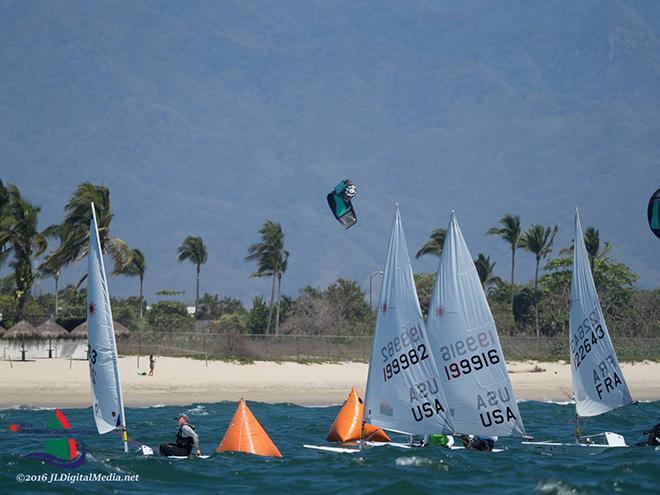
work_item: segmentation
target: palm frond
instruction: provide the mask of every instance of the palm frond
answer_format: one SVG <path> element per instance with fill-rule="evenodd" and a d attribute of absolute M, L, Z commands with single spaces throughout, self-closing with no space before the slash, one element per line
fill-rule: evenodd
<path fill-rule="evenodd" d="M 427 254 L 432 254 L 436 256 L 441 256 L 447 232 L 447 230 L 442 228 L 434 229 L 431 234 L 430 238 L 420 249 L 416 254 L 416 260 Z"/>
<path fill-rule="evenodd" d="M 201 237 L 195 236 L 188 236 L 179 247 L 177 251 L 178 253 L 178 261 L 181 262 L 188 260 L 198 265 L 206 264 L 208 257 L 207 250 Z"/>
<path fill-rule="evenodd" d="M 520 248 L 521 232 L 521 223 L 519 215 L 505 214 L 498 222 L 503 226 L 499 228 L 495 227 L 491 228 L 487 231 L 487 235 L 497 235 L 510 244 L 513 250 Z"/>
<path fill-rule="evenodd" d="M 128 268 L 132 260 L 132 250 L 124 240 L 115 237 L 111 237 L 106 239 L 106 254 L 109 254 L 113 261 L 113 269 L 112 274 L 115 275 L 120 274 Z"/>

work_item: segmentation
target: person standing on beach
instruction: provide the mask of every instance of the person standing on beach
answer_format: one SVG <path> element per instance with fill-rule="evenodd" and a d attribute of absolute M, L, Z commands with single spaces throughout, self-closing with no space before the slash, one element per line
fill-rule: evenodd
<path fill-rule="evenodd" d="M 176 417 L 179 428 L 176 437 L 175 443 L 159 444 L 160 456 L 189 456 L 194 448 L 197 458 L 202 454 L 199 445 L 199 437 L 193 425 L 189 424 L 189 419 L 186 414 L 182 413 Z"/>
<path fill-rule="evenodd" d="M 152 353 L 149 357 L 149 366 L 150 370 L 149 372 L 149 376 L 153 376 L 153 374 L 155 366 L 155 362 L 156 360 L 153 354 Z"/>

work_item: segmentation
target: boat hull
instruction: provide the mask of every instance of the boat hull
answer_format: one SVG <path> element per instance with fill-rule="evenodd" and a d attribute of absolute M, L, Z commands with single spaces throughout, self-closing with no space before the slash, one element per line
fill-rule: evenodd
<path fill-rule="evenodd" d="M 574 443 L 548 442 L 540 442 L 522 441 L 521 445 L 534 448 L 548 452 L 569 452 L 580 453 L 588 455 L 594 455 L 602 453 L 609 450 L 616 449 L 627 448 L 627 445 L 614 445 L 596 444 Z"/>

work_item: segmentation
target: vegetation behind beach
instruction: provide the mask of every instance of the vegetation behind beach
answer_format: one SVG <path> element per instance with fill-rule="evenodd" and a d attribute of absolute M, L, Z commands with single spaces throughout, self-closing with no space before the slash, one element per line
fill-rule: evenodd
<path fill-rule="evenodd" d="M 84 258 L 89 229 L 89 201 L 95 201 L 101 227 L 101 238 L 113 275 L 134 277 L 136 282 L 136 296 L 112 299 L 113 317 L 134 332 L 188 332 L 259 335 L 367 336 L 372 333 L 378 308 L 376 289 L 367 295 L 356 281 L 341 278 L 324 288 L 307 286 L 294 295 L 280 294 L 279 286 L 289 263 L 295 263 L 296 253 L 286 251 L 284 233 L 280 225 L 268 219 L 255 235 L 257 242 L 246 248 L 246 262 L 255 264 L 253 276 L 273 278 L 273 290 L 269 297 L 255 296 L 248 307 L 230 294 L 197 294 L 208 253 L 201 237 L 187 237 L 179 248 L 179 262 L 192 261 L 197 274 L 195 309 L 192 315 L 184 303 L 168 298 L 181 294 L 166 288 L 147 298 L 142 292 L 143 279 L 149 276 L 148 261 L 140 250 L 111 235 L 113 215 L 109 189 L 83 182 L 66 204 L 62 224 L 39 227 L 39 208 L 23 197 L 16 186 L 1 185 L 0 258 L 11 272 L 0 279 L 0 310 L 5 329 L 24 318 L 36 323 L 52 317 L 69 330 L 86 319 L 86 297 L 84 280 L 59 288 L 57 284 L 62 272 Z M 540 262 L 538 278 L 522 283 L 513 283 L 495 274 L 496 261 L 480 252 L 475 262 L 500 334 L 511 337 L 555 337 L 568 334 L 572 246 L 557 247 L 546 234 L 542 249 L 530 249 L 534 233 L 542 236 L 553 229 L 531 226 L 526 230 L 518 224 L 517 245 L 511 244 L 513 256 L 536 256 Z M 614 338 L 660 338 L 660 289 L 644 289 L 634 286 L 639 276 L 610 256 L 610 243 L 599 240 L 597 228 L 591 227 L 585 231 L 585 239 L 590 255 L 595 281 L 610 332 Z M 414 275 L 422 310 L 426 316 L 434 280 L 434 273 Z M 416 256 L 438 256 L 442 253 L 443 229 L 436 229 L 427 243 L 421 247 Z M 34 294 L 32 288 L 37 279 L 52 280 L 57 291 Z M 492 228 L 489 234 L 499 235 L 506 226 L 503 217 L 504 227 Z"/>

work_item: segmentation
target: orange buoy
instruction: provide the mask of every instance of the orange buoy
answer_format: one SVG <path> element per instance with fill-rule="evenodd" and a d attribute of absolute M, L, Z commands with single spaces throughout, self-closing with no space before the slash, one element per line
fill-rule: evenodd
<path fill-rule="evenodd" d="M 241 399 L 225 434 L 216 451 L 219 453 L 229 451 L 248 453 L 261 456 L 282 457 L 282 455 L 247 406 L 244 399 Z"/>
<path fill-rule="evenodd" d="M 362 434 L 362 422 L 364 409 L 364 405 L 355 388 L 353 387 L 348 397 L 337 416 L 330 429 L 327 436 L 327 440 L 331 442 L 345 442 L 358 440 L 362 438 L 366 440 L 382 442 L 387 442 L 391 441 L 385 432 L 379 428 L 369 424 L 365 424 L 364 433 L 364 437 Z"/>
<path fill-rule="evenodd" d="M 370 424 L 365 424 L 363 434 L 363 439 L 368 441 L 379 442 L 390 442 L 391 440 L 384 430 L 380 428 Z"/>

